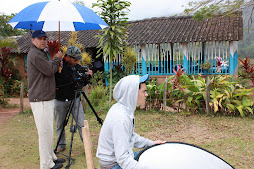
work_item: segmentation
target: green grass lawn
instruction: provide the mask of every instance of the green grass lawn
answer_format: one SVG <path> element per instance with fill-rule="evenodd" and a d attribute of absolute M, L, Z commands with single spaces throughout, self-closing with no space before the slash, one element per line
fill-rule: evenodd
<path fill-rule="evenodd" d="M 201 115 L 192 115 L 188 116 L 172 113 L 167 113 L 155 111 L 146 112 L 144 111 L 138 111 L 136 114 L 136 132 L 145 137 L 155 140 L 159 139 L 169 141 L 178 141 L 193 144 L 199 146 L 212 152 L 225 160 L 236 168 L 243 169 L 247 169 L 254 168 L 254 163 L 253 159 L 254 155 L 254 118 L 224 117 L 216 117 Z M 39 168 L 38 135 L 32 114 L 26 113 L 28 114 L 20 114 L 10 119 L 0 126 L 0 168 L 9 169 L 32 169 Z M 77 169 L 86 168 L 86 163 L 84 149 L 79 137 L 78 133 L 74 133 L 74 138 L 72 152 L 72 156 L 75 160 L 74 164 L 72 164 L 70 168 Z M 86 113 L 86 118 L 88 120 L 93 142 L 93 152 L 96 153 L 97 143 L 100 127 L 94 115 L 90 113 Z M 68 155 L 68 151 L 71 135 L 69 131 L 70 120 L 66 129 L 68 147 L 64 153 Z M 104 113 L 99 116 L 105 120 L 106 113 Z M 98 162 L 95 156 L 96 167 L 99 167 Z M 65 168 L 67 163 L 63 163 Z"/>

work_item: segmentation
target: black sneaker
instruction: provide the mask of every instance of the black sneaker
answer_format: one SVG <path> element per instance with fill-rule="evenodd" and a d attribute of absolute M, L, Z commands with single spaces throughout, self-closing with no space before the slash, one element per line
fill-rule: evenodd
<path fill-rule="evenodd" d="M 64 163 L 66 160 L 62 158 L 63 159 L 59 159 L 52 161 L 55 163 Z"/>
<path fill-rule="evenodd" d="M 63 167 L 63 164 L 61 163 L 55 163 L 55 166 L 50 169 L 59 169 Z"/>

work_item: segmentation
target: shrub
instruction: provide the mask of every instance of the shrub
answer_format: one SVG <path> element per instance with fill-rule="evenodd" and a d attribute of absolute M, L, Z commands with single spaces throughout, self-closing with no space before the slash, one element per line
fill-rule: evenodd
<path fill-rule="evenodd" d="M 97 109 L 98 111 L 105 110 L 107 105 L 109 104 L 107 104 L 108 96 L 108 87 L 106 87 L 102 85 L 95 85 L 97 86 L 92 86 L 90 93 L 88 97 L 91 103 L 95 110 Z M 90 112 L 92 110 L 89 108 L 86 109 Z M 88 105 L 85 107 L 89 107 Z"/>
<path fill-rule="evenodd" d="M 106 72 L 102 71 L 97 71 L 97 72 L 93 74 L 91 80 L 90 81 L 92 85 L 103 85 L 103 84 L 105 81 L 106 76 Z"/>
<path fill-rule="evenodd" d="M 20 94 L 21 84 L 22 82 L 24 85 L 24 95 L 27 95 L 28 91 L 27 92 L 28 81 L 27 83 L 27 78 L 23 78 L 22 80 L 14 80 L 12 85 L 11 86 L 11 94 L 15 95 L 19 95 Z"/>
<path fill-rule="evenodd" d="M 254 88 L 248 89 L 243 86 L 239 83 L 232 81 L 232 76 L 226 76 L 221 75 L 217 76 L 211 76 L 210 100 L 209 104 L 212 110 L 215 114 L 228 115 L 239 116 L 244 117 L 253 114 L 252 108 L 254 103 L 254 101 L 251 97 L 252 92 Z M 207 90 L 206 86 L 207 80 L 202 79 L 199 75 L 196 79 L 194 76 L 180 75 L 181 76 L 176 75 L 168 81 L 167 92 L 167 105 L 175 109 L 182 110 L 186 110 L 193 113 L 202 112 L 204 113 L 205 107 L 206 90 Z M 150 102 L 154 103 L 149 105 L 153 106 L 153 108 L 157 109 L 158 105 L 162 103 L 163 93 L 162 87 L 157 85 L 153 80 L 148 86 L 147 84 L 147 89 L 150 93 L 149 92 L 148 100 L 151 98 Z M 164 86 L 164 82 L 162 85 Z"/>
<path fill-rule="evenodd" d="M 252 63 L 251 65 L 250 58 L 248 57 L 246 58 L 244 58 L 244 60 L 239 59 L 241 63 L 240 68 L 241 68 L 240 71 L 240 77 L 242 77 L 242 78 L 251 80 L 254 85 L 254 66 Z"/>

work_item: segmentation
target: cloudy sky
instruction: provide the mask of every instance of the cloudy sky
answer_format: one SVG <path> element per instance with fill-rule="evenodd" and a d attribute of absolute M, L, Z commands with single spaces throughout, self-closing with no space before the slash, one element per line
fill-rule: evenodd
<path fill-rule="evenodd" d="M 187 5 L 190 0 L 129 0 L 132 4 L 130 8 L 130 11 L 128 16 L 129 20 L 138 20 L 142 19 L 155 17 L 170 16 L 181 13 L 185 9 L 181 6 L 183 5 Z M 22 9 L 34 3 L 45 1 L 49 1 L 47 0 L 0 0 L 0 13 L 8 14 L 20 12 Z M 85 3 L 87 7 L 92 8 L 92 3 L 94 3 L 98 0 L 79 0 Z M 72 2 L 75 0 L 68 0 Z"/>

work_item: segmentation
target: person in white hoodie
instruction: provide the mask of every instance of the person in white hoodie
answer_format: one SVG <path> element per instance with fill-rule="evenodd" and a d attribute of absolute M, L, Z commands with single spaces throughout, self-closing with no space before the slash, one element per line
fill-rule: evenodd
<path fill-rule="evenodd" d="M 157 144 L 162 144 L 166 142 L 161 140 L 153 141 L 142 137 L 134 132 L 135 124 L 134 112 L 136 109 L 136 107 L 145 102 L 146 97 L 148 96 L 145 82 L 150 78 L 148 74 L 141 77 L 137 75 L 130 75 L 123 78 L 117 83 L 115 87 L 113 92 L 113 96 L 117 103 L 112 106 L 109 111 L 104 122 L 100 132 L 97 151 L 96 156 L 98 157 L 101 168 L 106 169 L 142 169 L 147 168 L 134 159 L 136 155 L 137 157 L 138 152 L 133 153 L 133 148 L 145 148 L 152 145 Z"/>

